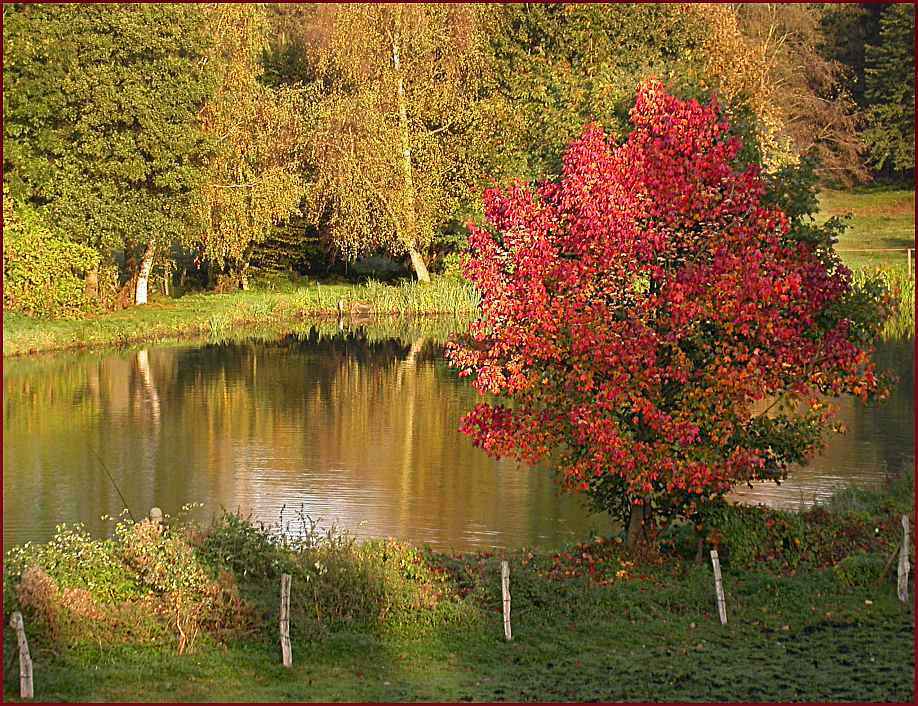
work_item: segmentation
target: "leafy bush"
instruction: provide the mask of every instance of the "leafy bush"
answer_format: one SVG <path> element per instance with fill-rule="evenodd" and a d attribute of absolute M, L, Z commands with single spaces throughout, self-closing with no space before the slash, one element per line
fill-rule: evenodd
<path fill-rule="evenodd" d="M 29 543 L 14 547 L 8 552 L 4 566 L 4 577 L 18 582 L 30 566 L 40 566 L 61 589 L 78 588 L 88 590 L 94 600 L 104 604 L 112 604 L 139 597 L 143 590 L 121 559 L 117 543 L 111 540 L 94 540 L 82 525 L 68 526 L 60 524 L 50 542 L 40 545 Z"/>
<path fill-rule="evenodd" d="M 278 610 L 276 596 L 279 576 L 286 572 L 292 575 L 291 618 L 307 634 L 318 635 L 343 624 L 360 624 L 371 628 L 420 627 L 431 623 L 442 599 L 451 597 L 444 572 L 431 565 L 423 551 L 395 541 L 376 540 L 359 543 L 355 537 L 334 527 L 322 530 L 316 522 L 299 511 L 292 520 L 272 529 L 235 514 L 224 513 L 198 540 L 198 555 L 215 570 L 230 571 L 237 577 L 244 595 L 259 607 L 258 611 L 273 628 Z"/>
<path fill-rule="evenodd" d="M 807 529 L 802 514 L 776 511 L 753 507 L 722 504 L 705 513 L 704 526 L 708 543 L 720 547 L 726 563 L 734 567 L 753 568 L 762 563 L 766 563 L 779 567 L 797 568 L 809 547 Z"/>
<path fill-rule="evenodd" d="M 848 556 L 833 567 L 832 572 L 838 583 L 847 587 L 866 587 L 877 582 L 880 578 L 885 565 L 884 556 L 862 552 L 858 552 Z"/>
<path fill-rule="evenodd" d="M 10 603 L 30 615 L 51 639 L 72 643 L 106 641 L 161 642 L 176 637 L 179 653 L 191 648 L 202 628 L 216 635 L 247 626 L 252 616 L 240 599 L 232 575 L 220 574 L 214 579 L 208 567 L 198 559 L 182 531 L 165 529 L 146 521 L 137 523 L 122 521 L 116 525 L 113 539 L 92 539 L 82 527 L 59 526 L 50 542 L 42 545 L 26 544 L 9 550 L 4 565 L 4 595 Z"/>
<path fill-rule="evenodd" d="M 86 294 L 82 274 L 99 266 L 99 254 L 92 248 L 73 242 L 64 234 L 56 231 L 48 226 L 39 212 L 29 206 L 12 202 L 8 194 L 4 193 L 3 226 L 3 251 L 4 269 L 3 304 L 5 309 L 22 312 L 33 316 L 56 318 L 77 316 L 91 306 Z"/>

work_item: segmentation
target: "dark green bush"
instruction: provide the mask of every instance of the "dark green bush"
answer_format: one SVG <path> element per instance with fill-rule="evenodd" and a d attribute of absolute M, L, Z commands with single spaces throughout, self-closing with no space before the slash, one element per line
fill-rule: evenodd
<path fill-rule="evenodd" d="M 723 548 L 721 553 L 726 563 L 738 568 L 753 568 L 758 564 L 765 563 L 777 568 L 795 569 L 808 552 L 808 537 L 806 524 L 801 514 L 737 505 L 722 504 L 709 510 L 705 516 L 705 531 L 708 542 Z"/>
<path fill-rule="evenodd" d="M 847 587 L 866 587 L 876 583 L 880 578 L 885 565 L 885 559 L 881 555 L 858 552 L 848 556 L 833 567 L 832 572 L 837 582 L 841 585 Z"/>

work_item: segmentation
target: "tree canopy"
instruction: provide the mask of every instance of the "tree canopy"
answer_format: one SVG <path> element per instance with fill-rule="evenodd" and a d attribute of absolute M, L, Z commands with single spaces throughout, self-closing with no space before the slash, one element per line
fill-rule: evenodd
<path fill-rule="evenodd" d="M 315 177 L 308 194 L 314 220 L 325 220 L 333 242 L 345 253 L 352 256 L 381 247 L 394 254 L 409 253 L 418 279 L 428 279 L 424 255 L 437 229 L 443 228 L 476 181 L 468 158 L 474 149 L 475 98 L 482 65 L 477 7 L 457 5 L 374 5 L 343 4 L 320 7 L 312 16 L 310 31 L 315 40 L 304 48 L 314 76 L 322 84 L 316 128 L 311 134 L 311 156 Z"/>
<path fill-rule="evenodd" d="M 832 249 L 832 230 L 818 227 L 799 201 L 789 215 L 777 207 L 783 196 L 768 198 L 759 167 L 736 162 L 741 146 L 715 102 L 706 105 L 672 97 L 658 81 L 643 83 L 630 114 L 630 131 L 620 144 L 593 123 L 566 149 L 561 177 L 531 189 L 520 185 L 486 192 L 487 227 L 473 228 L 466 274 L 482 294 L 480 314 L 465 340 L 450 351 L 451 362 L 484 394 L 498 396 L 500 402 L 479 404 L 465 419 L 463 429 L 486 452 L 531 463 L 548 458 L 570 488 L 587 492 L 598 505 L 626 522 L 634 506 L 650 506 L 660 514 L 692 516 L 740 482 L 783 479 L 789 464 L 804 460 L 819 447 L 832 418 L 821 395 L 854 394 L 866 399 L 884 391 L 869 355 L 887 309 L 882 289 L 872 282 L 859 289 Z"/>
<path fill-rule="evenodd" d="M 204 178 L 204 166 L 213 148 L 196 115 L 215 88 L 213 78 L 203 69 L 208 39 L 203 13 L 194 5 L 110 5 L 23 5 L 4 9 L 4 176 L 13 196 L 47 211 L 50 221 L 76 242 L 92 247 L 109 256 L 115 249 L 134 257 L 154 243 L 168 243 L 185 237 L 196 222 L 193 199 Z"/>
<path fill-rule="evenodd" d="M 880 18 L 879 42 L 875 45 L 870 44 L 865 47 L 865 97 L 870 104 L 868 115 L 869 125 L 867 140 L 870 146 L 872 160 L 877 169 L 908 173 L 914 171 L 915 151 L 915 82 L 914 71 L 915 49 L 914 4 L 897 4 L 889 7 Z"/>
<path fill-rule="evenodd" d="M 189 233 L 191 243 L 199 245 L 204 256 L 220 265 L 230 261 L 243 268 L 248 264 L 250 246 L 266 238 L 274 226 L 298 211 L 305 188 L 302 171 L 305 140 L 304 103 L 299 91 L 284 87 L 271 89 L 260 82 L 264 70 L 260 61 L 266 46 L 267 20 L 263 9 L 256 5 L 234 4 L 215 4 L 207 8 L 208 22 L 216 39 L 207 52 L 208 70 L 216 77 L 217 86 L 199 114 L 201 129 L 214 143 L 214 151 L 206 166 L 205 176 L 196 200 L 201 231 Z"/>
<path fill-rule="evenodd" d="M 11 4 L 4 6 L 4 184 L 23 209 L 32 209 L 48 231 L 96 251 L 98 266 L 79 276 L 113 308 L 133 289 L 135 302 L 146 302 L 149 277 L 191 274 L 195 286 L 215 284 L 212 273 L 234 273 L 223 282 L 246 284 L 249 263 L 285 263 L 299 272 L 348 274 L 348 262 L 370 255 L 401 275 L 411 270 L 421 280 L 457 261 L 467 242 L 466 221 L 482 221 L 481 191 L 492 183 L 528 182 L 562 173 L 564 149 L 590 121 L 624 136 L 631 128 L 628 115 L 641 81 L 654 77 L 681 99 L 713 97 L 744 143 L 743 161 L 760 164 L 768 176 L 813 168 L 825 185 L 911 175 L 914 162 L 914 10 L 906 5 L 644 3 L 640 4 L 197 4 Z"/>

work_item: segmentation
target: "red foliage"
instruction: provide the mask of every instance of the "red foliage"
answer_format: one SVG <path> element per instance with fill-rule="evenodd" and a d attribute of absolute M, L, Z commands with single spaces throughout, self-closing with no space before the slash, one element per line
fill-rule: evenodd
<path fill-rule="evenodd" d="M 851 290 L 850 272 L 828 250 L 790 236 L 787 216 L 763 203 L 764 186 L 756 167 L 735 167 L 740 141 L 730 135 L 716 105 L 676 99 L 657 82 L 643 84 L 631 113 L 633 130 L 619 146 L 592 124 L 567 148 L 561 180 L 530 189 L 521 185 L 485 191 L 485 214 L 491 228 L 472 227 L 466 274 L 482 293 L 481 312 L 463 344 L 450 347 L 450 361 L 483 393 L 511 399 L 514 405 L 480 404 L 464 419 L 462 430 L 488 453 L 535 463 L 549 455 L 571 488 L 595 492 L 610 478 L 626 504 L 648 497 L 681 513 L 745 480 L 781 477 L 789 460 L 814 452 L 829 418 L 818 394 L 854 393 L 866 397 L 877 392 L 878 384 L 868 344 L 860 343 L 839 307 Z M 807 404 L 783 426 L 763 421 L 767 401 L 784 392 Z"/>

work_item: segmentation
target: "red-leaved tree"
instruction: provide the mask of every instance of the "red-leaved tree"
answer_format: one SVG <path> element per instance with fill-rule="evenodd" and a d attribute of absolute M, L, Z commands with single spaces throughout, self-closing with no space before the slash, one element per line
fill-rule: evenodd
<path fill-rule="evenodd" d="M 642 85 L 631 113 L 632 130 L 620 146 L 591 124 L 567 150 L 561 179 L 532 189 L 521 186 L 485 191 L 486 228 L 472 227 L 466 274 L 482 293 L 480 316 L 460 343 L 450 346 L 449 359 L 465 375 L 473 375 L 477 391 L 509 400 L 510 404 L 479 404 L 463 421 L 462 431 L 488 453 L 533 464 L 545 459 L 562 474 L 568 488 L 587 492 L 597 504 L 625 521 L 630 517 L 692 515 L 742 481 L 784 478 L 789 464 L 803 461 L 819 448 L 832 419 L 824 398 L 850 392 L 867 399 L 884 390 L 869 356 L 887 307 L 881 290 L 856 291 L 850 273 L 815 226 L 795 228 L 783 211 L 768 205 L 759 169 L 736 163 L 741 145 L 715 106 L 674 98 L 656 81 Z"/>

